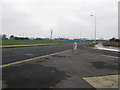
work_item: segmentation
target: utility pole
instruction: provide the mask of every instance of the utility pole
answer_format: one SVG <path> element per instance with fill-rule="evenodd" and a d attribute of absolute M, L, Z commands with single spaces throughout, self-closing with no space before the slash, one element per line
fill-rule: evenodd
<path fill-rule="evenodd" d="M 51 34 L 50 39 L 52 40 L 53 29 L 51 29 Z"/>

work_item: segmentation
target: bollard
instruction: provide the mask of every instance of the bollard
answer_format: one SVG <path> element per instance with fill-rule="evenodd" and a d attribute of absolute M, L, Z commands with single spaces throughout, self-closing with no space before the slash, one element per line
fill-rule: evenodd
<path fill-rule="evenodd" d="M 74 42 L 73 46 L 73 50 L 77 50 L 77 42 Z"/>

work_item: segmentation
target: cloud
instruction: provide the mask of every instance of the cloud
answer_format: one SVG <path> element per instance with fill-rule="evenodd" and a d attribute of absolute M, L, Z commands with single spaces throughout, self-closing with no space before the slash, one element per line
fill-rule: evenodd
<path fill-rule="evenodd" d="M 26 36 L 33 37 L 49 37 L 50 35 L 50 28 L 52 27 L 54 30 L 54 37 L 61 37 L 59 36 L 66 37 L 70 37 L 79 38 L 82 32 L 82 37 L 93 38 L 94 38 L 94 18 L 90 17 L 90 14 L 95 14 L 97 18 L 97 37 L 100 38 L 110 38 L 114 36 L 118 37 L 117 36 L 118 29 L 117 20 L 118 20 L 117 15 L 117 1 L 115 0 L 18 0 L 4 0 L 3 2 L 2 0 L 3 14 L 2 23 L 3 29 L 3 33 L 9 34 L 14 34 L 18 35 L 21 33 L 25 33 Z M 81 30 L 81 27 L 85 27 L 83 28 Z"/>

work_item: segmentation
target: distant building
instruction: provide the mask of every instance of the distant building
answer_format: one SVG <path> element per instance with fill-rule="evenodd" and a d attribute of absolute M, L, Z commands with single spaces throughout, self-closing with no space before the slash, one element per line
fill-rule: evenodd
<path fill-rule="evenodd" d="M 37 39 L 33 39 L 36 40 L 42 40 L 42 38 L 35 38 Z"/>
<path fill-rule="evenodd" d="M 15 40 L 29 40 L 29 38 L 27 37 L 15 37 Z"/>
<path fill-rule="evenodd" d="M 17 37 L 13 35 L 11 35 L 10 38 L 10 40 L 29 40 L 29 38 L 27 37 Z"/>

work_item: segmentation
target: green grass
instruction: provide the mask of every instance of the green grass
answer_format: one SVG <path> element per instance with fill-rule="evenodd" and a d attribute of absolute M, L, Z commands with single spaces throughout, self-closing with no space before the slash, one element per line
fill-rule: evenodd
<path fill-rule="evenodd" d="M 9 47 L 0 47 L 0 48 L 4 49 L 5 48 L 20 48 L 29 47 L 42 46 L 52 46 L 50 45 L 37 45 L 33 46 L 21 46 Z"/>
<path fill-rule="evenodd" d="M 31 44 L 50 44 L 54 43 L 61 44 L 69 44 L 74 42 L 72 41 L 51 41 L 37 40 L 4 40 L 1 42 L 0 40 L 0 45 L 18 45 Z"/>
<path fill-rule="evenodd" d="M 92 45 L 88 45 L 86 46 L 92 48 L 97 44 L 90 44 Z"/>
<path fill-rule="evenodd" d="M 107 41 L 103 41 L 105 42 L 102 42 L 103 46 L 109 46 L 116 47 L 120 47 L 120 42 Z"/>
<path fill-rule="evenodd" d="M 2 45 L 2 40 L 0 40 L 0 45 Z"/>

